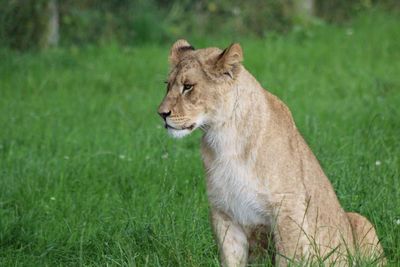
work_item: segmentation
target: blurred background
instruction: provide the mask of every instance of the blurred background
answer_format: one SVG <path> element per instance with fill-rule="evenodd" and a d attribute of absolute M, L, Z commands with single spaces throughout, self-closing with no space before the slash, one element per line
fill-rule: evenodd
<path fill-rule="evenodd" d="M 167 60 L 170 47 L 177 38 L 185 38 L 196 48 L 215 46 L 222 48 L 239 41 L 244 51 L 244 65 L 264 87 L 284 101 L 292 112 L 298 128 L 321 163 L 334 188 L 344 209 L 361 213 L 375 225 L 390 265 L 399 266 L 400 256 L 400 0 L 284 0 L 244 1 L 232 0 L 208 1 L 170 0 L 0 0 L 0 266 L 218 266 L 218 250 L 213 239 L 208 217 L 209 210 L 199 147 L 200 130 L 181 140 L 169 138 L 156 111 L 166 91 L 165 84 L 169 69 Z M 272 266 L 271 259 L 265 257 L 258 266 Z M 375 266 L 373 262 L 363 262 L 356 266 Z"/>
<path fill-rule="evenodd" d="M 394 12 L 400 12 L 400 0 L 271 0 L 257 1 L 221 0 L 217 1 L 203 0 L 199 1 L 183 0 L 113 0 L 107 1 L 93 0 L 2 0 L 0 3 L 0 45 L 22 50 L 47 48 L 51 46 L 82 45 L 114 42 L 123 45 L 136 45 L 146 43 L 160 43 L 169 42 L 183 36 L 192 40 L 217 37 L 221 36 L 236 39 L 243 37 L 263 38 L 276 33 L 285 33 L 306 28 L 311 25 L 324 23 L 343 24 L 361 12 L 378 7 L 383 10 Z"/>

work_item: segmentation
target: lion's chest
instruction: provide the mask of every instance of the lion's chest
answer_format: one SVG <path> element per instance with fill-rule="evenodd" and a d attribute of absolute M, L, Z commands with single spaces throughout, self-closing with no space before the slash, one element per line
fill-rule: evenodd
<path fill-rule="evenodd" d="M 266 194 L 265 190 L 247 166 L 239 161 L 229 158 L 216 160 L 211 164 L 208 173 L 208 194 L 209 200 L 212 206 L 223 211 L 239 223 L 243 225 L 251 225 L 268 224 L 268 219 L 266 206 Z"/>

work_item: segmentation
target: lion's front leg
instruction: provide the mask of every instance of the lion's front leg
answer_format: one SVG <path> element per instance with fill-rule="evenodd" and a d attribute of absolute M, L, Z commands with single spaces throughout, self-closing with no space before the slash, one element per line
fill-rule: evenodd
<path fill-rule="evenodd" d="M 247 262 L 248 250 L 249 249 L 247 237 L 244 231 L 241 226 L 234 222 L 226 215 L 214 209 L 211 213 L 211 217 L 213 229 L 216 240 L 218 244 L 219 250 L 220 255 L 221 265 L 225 267 L 231 267 L 246 266 Z"/>
<path fill-rule="evenodd" d="M 288 264 L 310 260 L 310 250 L 312 249 L 310 245 L 312 237 L 308 235 L 309 231 L 307 222 L 304 215 L 300 215 L 304 212 L 288 211 L 287 210 L 276 217 L 276 224 L 274 228 L 274 236 L 276 255 L 276 265 L 281 267 L 288 266 Z"/>

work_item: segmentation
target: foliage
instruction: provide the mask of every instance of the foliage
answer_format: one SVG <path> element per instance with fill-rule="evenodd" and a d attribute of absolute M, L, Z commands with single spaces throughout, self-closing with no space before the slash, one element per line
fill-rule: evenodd
<path fill-rule="evenodd" d="M 186 0 L 114 0 L 110 1 L 94 0 L 59 0 L 61 42 L 65 45 L 77 45 L 115 42 L 125 45 L 134 45 L 144 43 L 163 43 L 184 36 L 191 39 L 201 39 L 205 36 L 217 38 L 222 35 L 231 39 L 237 39 L 247 37 L 264 37 L 275 32 L 288 32 L 295 26 L 308 27 L 310 23 L 299 20 L 293 7 L 294 0 L 266 0 L 262 1 L 256 0 L 241 1 L 237 0 L 202 0 L 198 1 Z M 24 50 L 38 47 L 45 29 L 47 17 L 46 6 L 47 0 L 1 0 L 0 5 L 0 45 Z M 315 0 L 316 18 L 310 22 L 320 22 L 319 18 L 332 22 L 344 22 L 362 10 L 370 9 L 377 6 L 392 10 L 400 10 L 399 2 L 395 0 L 374 1 L 370 0 L 334 0 L 329 1 Z"/>
<path fill-rule="evenodd" d="M 41 35 L 40 34 L 44 29 L 44 23 L 42 13 L 45 8 L 46 0 L 27 0 L 29 1 L 18 0 L 8 1 L 4 0 L 0 2 L 0 45 L 17 48 L 18 49 L 26 49 L 37 46 L 40 42 Z"/>
<path fill-rule="evenodd" d="M 343 0 L 328 1 L 322 0 L 316 0 L 316 5 L 317 15 L 326 20 L 330 22 L 344 22 L 348 20 L 352 17 L 357 14 L 361 11 L 365 11 L 366 9 L 370 9 L 375 6 L 378 6 L 384 9 L 394 11 L 398 13 L 400 10 L 400 2 L 396 0 L 351 0 L 353 1 Z"/>
<path fill-rule="evenodd" d="M 113 45 L 53 49 L 45 53 L 22 53 L 0 49 L 0 219 L 0 266 L 217 266 L 217 252 L 208 221 L 208 207 L 199 149 L 200 132 L 179 141 L 169 139 L 155 110 L 165 92 L 164 83 L 167 73 L 167 46 L 140 46 L 132 48 Z M 395 266 L 400 260 L 400 141 L 399 137 L 400 69 L 400 23 L 397 17 L 379 13 L 363 15 L 343 28 L 324 25 L 310 27 L 307 35 L 297 31 L 263 40 L 243 39 L 245 65 L 265 87 L 285 101 L 291 109 L 300 130 L 321 162 L 345 210 L 361 212 L 375 224 L 389 261 Z M 227 46 L 227 41 L 203 41 L 208 45 Z"/>

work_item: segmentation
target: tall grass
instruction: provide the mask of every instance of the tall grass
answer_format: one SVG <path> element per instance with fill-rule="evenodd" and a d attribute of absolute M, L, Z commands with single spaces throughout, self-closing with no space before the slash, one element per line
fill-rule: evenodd
<path fill-rule="evenodd" d="M 134 266 L 217 266 L 218 258 L 208 219 L 208 207 L 199 150 L 199 132 L 183 140 L 170 140 L 155 111 L 165 92 L 163 81 L 166 77 L 168 46 L 146 46 L 132 49 L 117 46 L 61 49 L 41 54 L 22 54 L 5 50 L 0 52 L 0 266 L 85 266 L 89 265 Z M 394 267 L 400 260 L 400 111 L 400 18 L 379 13 L 371 13 L 361 16 L 346 27 L 322 26 L 264 40 L 239 40 L 244 48 L 245 65 L 266 88 L 284 100 L 292 111 L 298 126 L 323 166 L 346 210 L 360 212 L 375 224 L 387 257 Z M 228 46 L 228 41 L 222 40 L 201 40 L 193 46 Z"/>

